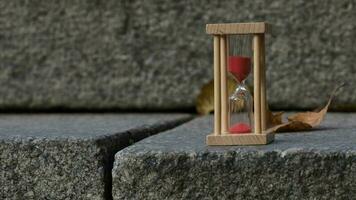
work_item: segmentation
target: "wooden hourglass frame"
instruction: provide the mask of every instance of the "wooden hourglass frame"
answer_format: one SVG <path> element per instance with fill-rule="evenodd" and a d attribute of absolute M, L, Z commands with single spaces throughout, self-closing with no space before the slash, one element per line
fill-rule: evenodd
<path fill-rule="evenodd" d="M 267 133 L 266 123 L 267 117 L 266 113 L 267 105 L 266 99 L 265 56 L 265 35 L 269 30 L 269 25 L 264 22 L 259 22 L 257 23 L 239 23 L 217 24 L 207 24 L 206 29 L 207 34 L 213 35 L 214 41 L 214 132 L 206 137 L 206 141 L 208 145 L 261 145 L 271 143 L 274 139 L 274 133 Z M 228 35 L 253 35 L 253 82 L 254 88 L 253 103 L 254 133 L 236 134 L 229 133 L 229 119 L 228 98 L 227 76 L 228 54 Z"/>

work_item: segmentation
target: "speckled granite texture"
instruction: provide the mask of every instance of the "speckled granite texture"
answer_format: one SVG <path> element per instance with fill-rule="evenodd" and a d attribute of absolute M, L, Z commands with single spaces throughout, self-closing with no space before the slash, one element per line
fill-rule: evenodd
<path fill-rule="evenodd" d="M 145 137 L 178 125 L 190 119 L 190 115 L 180 114 L 66 114 L 59 115 L 44 114 L 40 115 L 0 115 L 0 199 L 4 200 L 23 199 L 29 200 L 48 199 L 84 199 L 97 200 L 102 199 L 111 200 L 111 171 L 114 154 L 119 150 Z"/>
<path fill-rule="evenodd" d="M 159 110 L 192 108 L 201 87 L 212 78 L 212 39 L 205 34 L 205 23 L 260 21 L 265 20 L 273 24 L 273 32 L 267 39 L 267 54 L 269 99 L 273 108 L 284 109 L 296 109 L 313 108 L 323 103 L 335 84 L 341 81 L 350 83 L 349 87 L 338 97 L 332 106 L 347 109 L 356 109 L 356 96 L 354 92 L 356 69 L 356 47 L 356 23 L 355 0 L 323 1 L 316 0 L 272 1 L 227 1 L 172 1 L 156 0 L 140 1 L 136 0 L 80 1 L 20 1 L 2 0 L 0 4 L 0 95 L 0 109 L 152 109 Z"/>
<path fill-rule="evenodd" d="M 204 142 L 205 136 L 212 131 L 211 125 L 213 120 L 211 117 L 199 118 L 174 129 L 143 140 L 117 153 L 115 157 L 113 172 L 113 196 L 115 200 L 122 199 L 251 199 L 255 200 L 278 199 L 354 199 L 356 192 L 356 114 L 329 114 L 325 123 L 319 129 L 312 132 L 277 134 L 275 142 L 267 146 L 233 147 L 207 147 Z"/>

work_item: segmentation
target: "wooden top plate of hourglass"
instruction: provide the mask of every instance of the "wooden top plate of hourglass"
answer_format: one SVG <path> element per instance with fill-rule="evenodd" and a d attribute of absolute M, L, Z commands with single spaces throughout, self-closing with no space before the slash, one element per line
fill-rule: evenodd
<path fill-rule="evenodd" d="M 206 29 L 207 33 L 213 35 L 214 41 L 214 133 L 207 136 L 206 141 L 208 145 L 261 145 L 271 143 L 274 139 L 274 133 L 267 133 L 266 114 L 267 105 L 266 96 L 265 59 L 265 34 L 269 31 L 270 27 L 266 22 L 258 22 L 256 23 L 239 23 L 217 24 L 207 24 Z M 229 98 L 227 82 L 227 77 L 230 73 L 239 83 L 239 86 L 234 93 Z M 244 84 L 244 81 L 251 71 L 251 64 L 253 64 L 253 103 L 251 98 L 247 98 L 250 94 L 247 88 Z M 244 49 L 240 46 L 245 46 L 250 47 L 252 56 L 235 50 Z M 232 43 L 233 37 L 237 37 L 236 41 L 239 41 L 239 37 L 248 37 L 247 42 L 241 43 Z M 245 116 L 245 121 L 233 121 L 234 115 L 239 116 Z M 234 102 L 243 102 L 240 107 Z M 236 111 L 242 108 L 244 112 Z"/>

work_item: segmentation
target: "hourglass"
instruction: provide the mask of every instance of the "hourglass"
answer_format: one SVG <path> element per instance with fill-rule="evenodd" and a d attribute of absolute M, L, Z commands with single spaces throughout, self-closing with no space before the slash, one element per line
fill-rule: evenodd
<path fill-rule="evenodd" d="M 257 23 L 241 23 L 219 24 L 207 24 L 206 29 L 207 33 L 213 35 L 214 41 L 214 132 L 206 137 L 206 141 L 208 145 L 257 145 L 268 144 L 274 140 L 274 133 L 269 133 L 266 129 L 266 112 L 267 104 L 266 100 L 265 75 L 265 49 L 264 45 L 265 35 L 269 29 L 269 24 L 262 22 Z M 228 92 L 227 77 L 232 76 L 238 84 L 237 88 L 230 94 Z M 248 78 L 253 70 L 253 97 L 245 83 Z"/>

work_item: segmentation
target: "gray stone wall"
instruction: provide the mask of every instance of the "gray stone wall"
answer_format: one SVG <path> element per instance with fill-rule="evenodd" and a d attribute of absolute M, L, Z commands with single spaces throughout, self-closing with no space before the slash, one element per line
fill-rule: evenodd
<path fill-rule="evenodd" d="M 0 2 L 0 109 L 151 109 L 155 110 L 192 108 L 201 87 L 212 78 L 212 49 L 211 38 L 205 34 L 205 23 L 260 21 L 264 20 L 273 24 L 273 32 L 267 39 L 268 88 L 270 104 L 277 109 L 303 109 L 315 107 L 323 103 L 335 84 L 342 81 L 350 84 L 333 104 L 333 108 L 356 109 L 354 89 L 356 69 L 355 45 L 356 35 L 356 21 L 355 1 L 350 0 L 330 1 L 304 0 L 288 1 L 277 0 L 273 1 L 226 1 L 212 1 L 204 0 L 188 1 L 138 0 L 80 1 L 17 1 L 5 0 Z"/>

